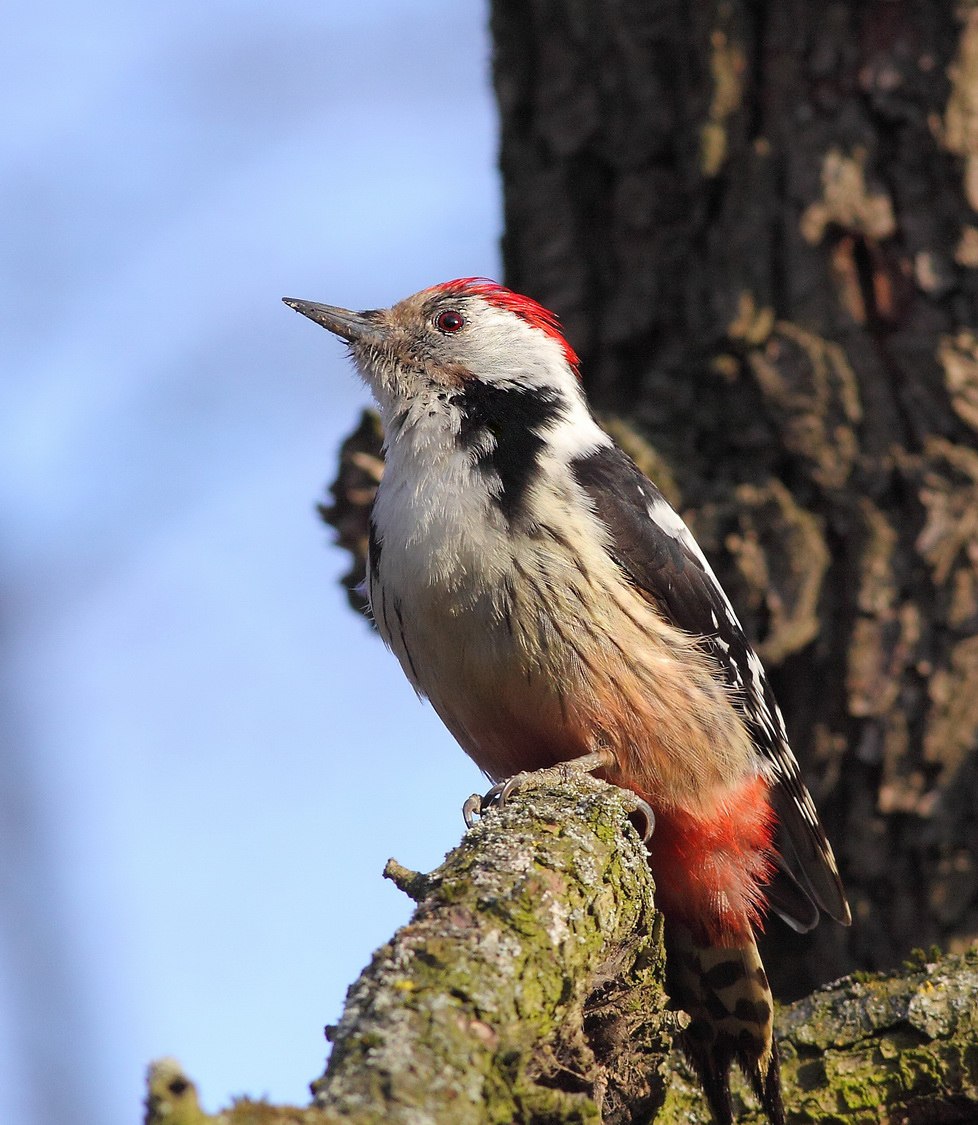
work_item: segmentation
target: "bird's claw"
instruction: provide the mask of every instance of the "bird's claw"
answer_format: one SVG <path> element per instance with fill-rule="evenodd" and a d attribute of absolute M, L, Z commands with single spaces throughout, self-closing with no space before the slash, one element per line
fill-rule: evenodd
<path fill-rule="evenodd" d="M 653 809 L 645 800 L 636 796 L 634 800 L 635 808 L 632 815 L 638 823 L 633 822 L 643 844 L 647 844 L 655 831 L 656 819 Z"/>
<path fill-rule="evenodd" d="M 525 771 L 492 786 L 484 795 L 472 794 L 464 803 L 462 809 L 463 817 L 466 827 L 470 829 L 490 810 L 503 808 L 511 797 L 521 786 L 528 775 Z M 633 794 L 634 808 L 632 814 L 634 826 L 644 844 L 648 843 L 655 831 L 656 819 L 654 811 L 648 802 Z"/>
<path fill-rule="evenodd" d="M 462 812 L 464 821 L 467 828 L 471 829 L 482 815 L 482 797 L 477 793 L 469 796 L 465 801 L 462 807 Z"/>
<path fill-rule="evenodd" d="M 504 807 L 512 794 L 518 790 L 527 775 L 526 773 L 518 773 L 504 781 L 496 784 L 484 795 L 473 794 L 464 802 L 462 811 L 466 827 L 470 828 L 489 811 L 494 808 L 500 809 Z"/>

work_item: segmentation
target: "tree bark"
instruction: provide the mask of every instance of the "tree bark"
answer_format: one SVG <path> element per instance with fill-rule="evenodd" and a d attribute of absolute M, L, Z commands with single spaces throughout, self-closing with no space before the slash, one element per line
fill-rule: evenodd
<path fill-rule="evenodd" d="M 496 92 L 501 110 L 506 282 L 557 310 L 578 352 L 591 399 L 652 465 L 666 466 L 666 484 L 713 562 L 774 680 L 796 750 L 839 855 L 856 918 L 850 931 L 825 924 L 803 939 L 774 924 L 762 954 L 782 995 L 794 996 L 851 969 L 892 967 L 916 945 L 962 948 L 978 935 L 978 165 L 978 4 L 793 0 L 492 0 Z"/>
<path fill-rule="evenodd" d="M 624 832 L 631 797 L 587 777 L 561 784 L 562 769 L 532 778 L 527 792 L 477 824 L 437 871 L 425 877 L 390 863 L 386 874 L 420 904 L 412 921 L 379 953 L 349 994 L 325 1077 L 315 1084 L 316 1104 L 342 1117 L 355 1114 L 383 1088 L 385 1114 L 415 1107 L 424 1121 L 460 1125 L 515 1121 L 578 1122 L 620 1119 L 623 1104 L 649 1116 L 665 1092 L 654 1064 L 668 1043 L 672 1018 L 664 1014 L 662 942 L 645 855 L 633 831 Z"/>
<path fill-rule="evenodd" d="M 565 780 L 557 770 L 533 778 L 505 809 L 486 816 L 431 875 L 420 875 L 390 861 L 387 874 L 419 904 L 412 921 L 379 950 L 349 993 L 325 1075 L 313 1084 L 314 1105 L 303 1109 L 241 1100 L 214 1118 L 202 1113 L 194 1086 L 173 1059 L 155 1064 L 150 1073 L 146 1125 L 338 1125 L 483 1125 L 487 1122 L 558 1125 L 710 1122 L 703 1094 L 669 1044 L 679 1017 L 665 1009 L 661 931 L 643 847 L 626 820 L 628 795 L 590 778 Z M 786 1102 L 790 1122 L 967 1122 L 978 1116 L 978 957 L 978 951 L 931 965 L 922 957 L 902 975 L 845 980 L 778 1015 Z M 755 1121 L 744 1083 L 734 1088 L 744 1121 Z"/>

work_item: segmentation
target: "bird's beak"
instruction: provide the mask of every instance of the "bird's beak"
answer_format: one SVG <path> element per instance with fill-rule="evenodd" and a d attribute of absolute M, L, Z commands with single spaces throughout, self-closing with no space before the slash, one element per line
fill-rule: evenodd
<path fill-rule="evenodd" d="M 346 309 L 285 297 L 282 301 L 287 305 L 348 342 L 355 343 L 378 337 L 382 334 L 382 327 L 372 314 L 354 312 Z"/>

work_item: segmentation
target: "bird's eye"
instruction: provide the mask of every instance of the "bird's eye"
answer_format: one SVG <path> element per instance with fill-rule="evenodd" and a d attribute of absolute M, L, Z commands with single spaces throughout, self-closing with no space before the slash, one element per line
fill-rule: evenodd
<path fill-rule="evenodd" d="M 452 309 L 448 309 L 439 313 L 435 319 L 435 325 L 440 332 L 447 334 L 451 334 L 459 331 L 463 326 L 465 322 L 463 316 L 459 311 Z"/>

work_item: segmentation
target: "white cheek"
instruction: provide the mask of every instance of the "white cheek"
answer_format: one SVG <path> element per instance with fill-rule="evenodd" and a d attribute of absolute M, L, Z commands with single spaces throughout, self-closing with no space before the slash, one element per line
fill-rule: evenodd
<path fill-rule="evenodd" d="M 552 388 L 563 392 L 578 391 L 576 377 L 567 363 L 563 348 L 558 340 L 510 313 L 489 307 L 483 307 L 472 310 L 463 342 L 460 335 L 458 358 L 478 376 L 495 384 L 505 386 Z"/>

